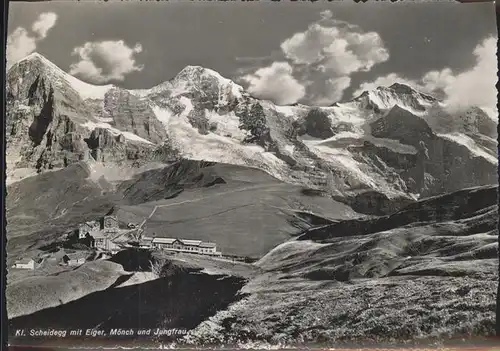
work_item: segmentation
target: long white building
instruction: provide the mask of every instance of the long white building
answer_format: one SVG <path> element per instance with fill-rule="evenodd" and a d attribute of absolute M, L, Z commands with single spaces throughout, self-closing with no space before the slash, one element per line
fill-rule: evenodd
<path fill-rule="evenodd" d="M 216 256 L 221 256 L 221 252 L 217 251 L 216 245 L 215 243 L 205 242 L 198 240 L 194 240 L 171 238 L 161 238 L 157 237 L 153 238 L 149 237 L 144 237 L 141 241 L 141 247 L 149 247 L 157 249 L 167 250 L 172 251 L 190 253 L 195 253 Z"/>

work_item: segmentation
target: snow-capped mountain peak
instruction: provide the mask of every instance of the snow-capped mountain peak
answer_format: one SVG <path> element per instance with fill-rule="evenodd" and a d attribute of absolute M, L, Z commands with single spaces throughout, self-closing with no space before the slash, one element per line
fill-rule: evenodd
<path fill-rule="evenodd" d="M 427 108 L 438 103 L 437 99 L 427 94 L 420 92 L 405 84 L 395 83 L 388 87 L 380 86 L 372 90 L 365 91 L 353 100 L 355 102 L 363 108 L 367 108 L 377 110 L 388 110 L 392 108 L 396 105 L 409 111 L 416 114 L 424 114 Z"/>
<path fill-rule="evenodd" d="M 222 76 L 221 74 L 211 69 L 195 65 L 189 65 L 180 71 L 172 81 L 172 85 L 177 87 L 182 86 L 194 86 L 198 87 L 223 89 L 230 91 L 234 97 L 240 97 L 242 92 L 244 91 L 243 87 L 235 83 L 231 80 Z"/>
<path fill-rule="evenodd" d="M 32 74 L 34 70 L 39 73 L 43 72 L 51 81 L 55 86 L 64 89 L 69 87 L 79 94 L 82 99 L 103 99 L 106 92 L 113 88 L 113 85 L 95 85 L 84 82 L 76 78 L 69 74 L 39 53 L 34 52 L 14 64 L 8 71 L 8 77 L 12 83 L 12 78 L 17 78 L 20 83 L 27 75 Z"/>
<path fill-rule="evenodd" d="M 204 93 L 211 92 L 215 92 L 219 94 L 225 93 L 235 98 L 240 98 L 244 92 L 244 88 L 231 80 L 222 76 L 222 75 L 211 69 L 196 65 L 188 65 L 179 72 L 173 79 L 165 81 L 149 89 L 134 90 L 130 91 L 135 95 L 143 97 L 147 96 L 164 95 L 172 97 L 203 91 Z"/>

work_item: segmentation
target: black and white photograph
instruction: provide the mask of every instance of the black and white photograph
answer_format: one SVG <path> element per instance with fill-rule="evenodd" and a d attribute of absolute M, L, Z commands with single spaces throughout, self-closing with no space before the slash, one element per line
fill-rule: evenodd
<path fill-rule="evenodd" d="M 6 55 L 5 167 L 6 185 L 6 303 L 9 344 L 60 347 L 122 347 L 283 349 L 449 345 L 495 337 L 498 276 L 497 28 L 494 2 L 461 3 L 450 1 L 394 2 L 306 1 L 81 1 L 13 2 L 9 4 Z"/>

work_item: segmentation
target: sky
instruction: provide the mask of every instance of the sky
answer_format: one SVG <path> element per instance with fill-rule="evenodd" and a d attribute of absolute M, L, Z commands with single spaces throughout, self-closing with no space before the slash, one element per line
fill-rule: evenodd
<path fill-rule="evenodd" d="M 493 3 L 419 2 L 293 2 L 285 0 L 278 2 L 206 2 L 190 1 L 138 2 L 96 2 L 83 0 L 78 2 L 17 2 L 9 4 L 7 67 L 34 51 L 39 52 L 64 70 L 84 81 L 95 84 L 113 84 L 130 89 L 149 88 L 172 78 L 187 65 L 200 65 L 216 71 L 246 88 L 252 95 L 282 104 L 302 103 L 317 105 L 329 105 L 335 102 L 348 100 L 365 90 L 398 82 L 409 84 L 422 91 L 436 95 L 455 107 L 475 105 L 491 109 L 496 105 L 496 37 L 495 9 Z"/>

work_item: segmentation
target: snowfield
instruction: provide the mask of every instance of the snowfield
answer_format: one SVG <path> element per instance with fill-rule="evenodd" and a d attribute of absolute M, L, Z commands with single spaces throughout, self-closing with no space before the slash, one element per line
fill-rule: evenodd
<path fill-rule="evenodd" d="M 421 111 L 417 110 L 412 106 L 412 102 L 407 100 L 402 99 L 401 97 L 393 92 L 383 88 L 376 88 L 378 89 L 369 92 L 369 99 L 374 103 L 381 109 L 390 109 L 396 105 L 407 110 L 412 113 L 416 115 L 424 115 L 426 111 Z M 422 106 L 432 106 L 429 102 L 419 97 L 413 95 L 412 97 L 415 98 L 415 101 Z"/>
<path fill-rule="evenodd" d="M 157 119 L 164 125 L 168 132 L 168 127 L 171 119 L 173 115 L 173 112 L 168 109 L 164 108 L 162 108 L 154 104 L 150 106 Z"/>
<path fill-rule="evenodd" d="M 214 123 L 216 126 L 216 130 L 212 133 L 224 136 L 228 136 L 241 142 L 245 138 L 247 133 L 239 128 L 239 119 L 233 111 L 223 115 L 218 114 L 214 111 L 210 111 L 206 109 L 205 111 L 205 115 L 208 119 L 209 123 Z"/>
<path fill-rule="evenodd" d="M 113 127 L 107 123 L 101 123 L 103 122 L 97 123 L 89 121 L 85 123 L 80 125 L 90 130 L 93 130 L 97 128 L 101 128 L 109 130 L 113 135 L 117 136 L 121 134 L 127 139 L 133 141 L 140 142 L 148 144 L 153 145 L 153 143 L 134 134 L 130 132 L 124 131 L 122 131 Z"/>
<path fill-rule="evenodd" d="M 23 59 L 18 62 L 21 62 L 27 60 L 37 59 L 42 61 L 46 67 L 50 68 L 50 74 L 54 77 L 56 82 L 60 84 L 64 81 L 80 95 L 83 100 L 90 99 L 98 99 L 103 100 L 106 92 L 115 87 L 112 85 L 93 85 L 82 81 L 65 72 L 64 71 L 41 55 L 35 52 L 29 55 Z"/>
<path fill-rule="evenodd" d="M 438 136 L 442 137 L 460 144 L 466 147 L 477 157 L 482 157 L 486 159 L 490 162 L 494 164 L 498 164 L 498 158 L 493 156 L 476 143 L 473 139 L 466 135 L 462 133 L 451 133 L 447 134 L 438 134 Z"/>

